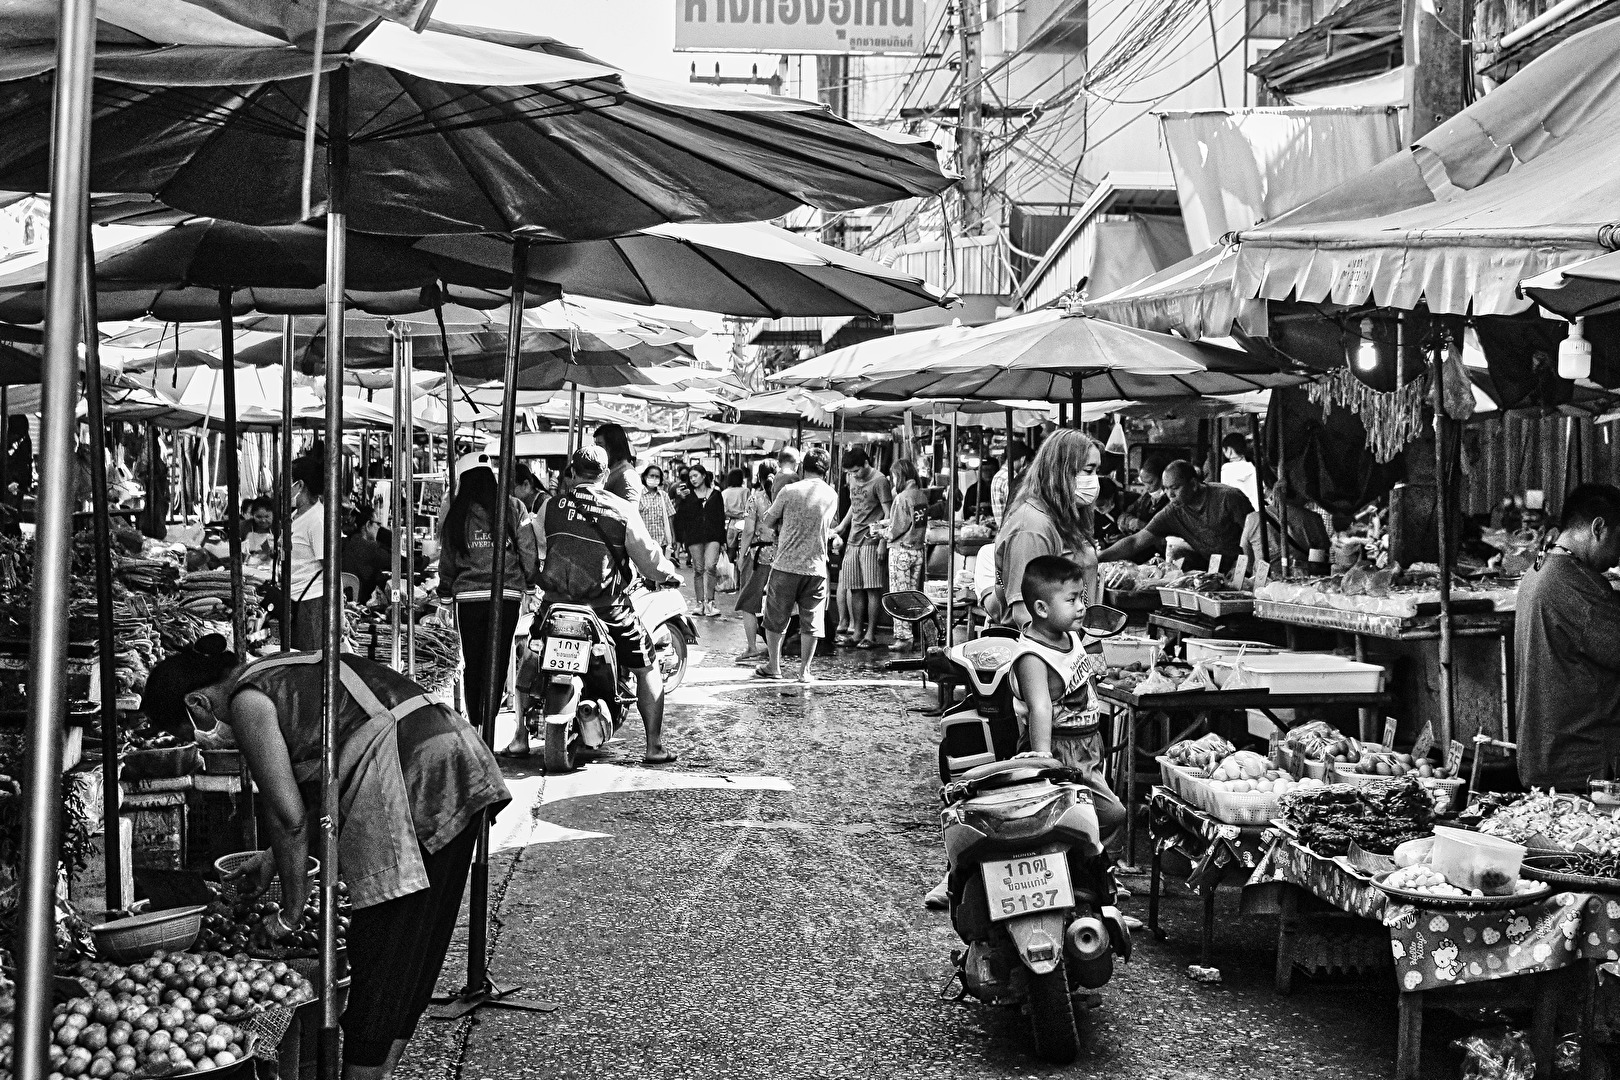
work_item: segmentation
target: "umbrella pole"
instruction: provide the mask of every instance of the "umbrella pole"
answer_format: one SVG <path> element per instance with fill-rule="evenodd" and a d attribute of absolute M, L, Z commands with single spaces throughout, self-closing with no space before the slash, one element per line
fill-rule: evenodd
<path fill-rule="evenodd" d="M 293 450 L 293 378 L 294 316 L 288 315 L 283 318 L 282 337 L 282 420 L 281 473 L 279 497 L 280 521 L 279 527 L 282 598 L 279 614 L 279 632 L 282 651 L 291 651 L 291 602 L 291 530 L 293 511 L 291 493 Z"/>
<path fill-rule="evenodd" d="M 954 613 L 956 592 L 955 571 L 955 562 L 957 543 L 955 500 L 958 484 L 957 462 L 958 440 L 958 410 L 952 410 L 950 418 L 949 441 L 950 465 L 950 487 L 946 494 L 947 519 L 949 523 L 948 538 L 948 554 L 946 574 L 947 587 L 946 594 L 946 630 L 944 647 L 949 651 L 954 640 Z"/>
<path fill-rule="evenodd" d="M 403 431 L 401 388 L 404 382 L 402 349 L 399 330 L 395 327 L 391 342 L 395 395 L 391 437 L 393 483 L 390 498 L 390 516 L 393 538 L 391 549 L 390 627 L 392 644 L 391 665 L 395 671 L 402 671 L 403 653 L 402 596 L 408 595 L 400 542 L 405 535 L 403 527 L 404 515 L 402 494 L 408 481 L 401 479 L 409 473 L 402 453 Z"/>
<path fill-rule="evenodd" d="M 224 433 L 226 474 L 228 539 L 232 604 L 232 646 L 240 659 L 247 656 L 246 617 L 242 557 L 242 539 L 238 520 L 240 496 L 240 456 L 232 317 L 231 290 L 223 287 L 219 292 L 222 373 L 224 384 Z"/>
<path fill-rule="evenodd" d="M 1456 457 L 1453 425 L 1445 413 L 1442 352 L 1436 348 L 1432 361 L 1432 399 L 1435 429 L 1437 523 L 1440 613 L 1439 624 L 1440 745 L 1449 747 L 1453 738 L 1454 722 L 1453 622 L 1451 607 L 1451 551 L 1452 468 Z"/>
<path fill-rule="evenodd" d="M 55 898 L 58 870 L 63 748 L 61 721 L 68 695 L 65 683 L 70 597 L 75 419 L 77 399 L 77 350 L 80 334 L 79 264 L 88 242 L 87 221 L 91 89 L 96 25 L 94 0 L 62 0 L 59 6 L 51 171 L 50 226 L 41 409 L 40 482 L 38 492 L 28 707 L 20 891 L 16 932 L 17 961 L 14 1051 L 14 1075 L 35 1080 L 56 1071 L 48 1056 L 53 1004 Z"/>
<path fill-rule="evenodd" d="M 503 630 L 500 612 L 503 604 L 507 554 L 506 546 L 515 459 L 516 388 L 523 322 L 523 302 L 528 270 L 528 241 L 519 238 L 513 243 L 513 276 L 501 416 L 501 441 L 497 474 L 497 508 L 492 525 L 491 613 L 488 631 L 487 689 L 483 715 L 477 718 L 485 744 L 493 748 L 496 722 L 506 675 L 500 646 Z M 484 1005 L 552 1013 L 558 1005 L 509 997 L 519 987 L 499 988 L 488 972 L 489 816 L 483 813 L 477 846 L 471 869 L 468 915 L 468 981 L 461 993 L 430 1012 L 438 1019 L 456 1019 Z"/>
<path fill-rule="evenodd" d="M 794 440 L 795 448 L 802 451 L 803 437 L 803 420 L 802 416 L 795 416 L 795 433 Z"/>
<path fill-rule="evenodd" d="M 415 504 L 414 475 L 414 405 L 411 395 L 414 367 L 412 341 L 407 334 L 401 332 L 400 343 L 405 379 L 403 409 L 405 436 L 404 541 L 405 580 L 404 588 L 405 650 L 406 676 L 414 680 L 416 674 L 414 582 L 415 572 L 414 528 Z"/>
<path fill-rule="evenodd" d="M 1286 497 L 1279 501 L 1279 513 L 1282 542 L 1280 555 L 1283 563 L 1283 574 L 1285 578 L 1291 576 L 1292 566 L 1291 546 L 1288 542 L 1289 532 L 1289 502 Z M 1278 467 L 1277 474 L 1279 482 L 1284 482 L 1286 487 L 1287 464 L 1286 425 L 1279 422 L 1277 428 Z"/>
<path fill-rule="evenodd" d="M 98 619 L 98 652 L 101 699 L 102 764 L 104 795 L 105 900 L 108 911 L 123 908 L 118 776 L 118 701 L 115 653 L 109 493 L 106 465 L 104 408 L 99 353 L 94 249 L 86 228 L 85 258 L 81 261 L 82 275 L 85 360 L 85 389 L 89 428 L 94 517 L 93 528 Z"/>
<path fill-rule="evenodd" d="M 322 669 L 321 811 L 318 816 L 320 859 L 319 892 L 321 904 L 319 928 L 321 1024 L 317 1047 L 317 1076 L 324 1080 L 337 1080 L 341 1068 L 338 1037 L 339 1010 L 335 991 L 336 975 L 339 794 L 337 771 L 337 721 L 342 692 L 340 658 L 343 630 L 340 553 L 342 540 L 336 503 L 342 479 L 342 441 L 346 271 L 346 214 L 349 154 L 349 68 L 339 66 L 329 75 L 327 169 L 328 204 L 327 231 L 325 368 L 327 383 L 325 429 L 326 451 L 326 488 L 323 515 L 325 556 L 322 561 L 322 605 L 325 616 Z"/>
<path fill-rule="evenodd" d="M 446 505 L 454 496 L 454 477 L 455 443 L 456 436 L 454 399 L 455 389 L 455 378 L 452 360 L 446 349 L 444 358 L 446 378 L 446 416 L 447 438 L 446 447 L 447 475 L 445 501 Z"/>

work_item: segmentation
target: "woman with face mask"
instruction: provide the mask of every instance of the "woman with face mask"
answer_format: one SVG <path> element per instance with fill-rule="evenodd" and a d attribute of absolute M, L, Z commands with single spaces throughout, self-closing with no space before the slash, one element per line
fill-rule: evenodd
<path fill-rule="evenodd" d="M 1093 512 L 1101 487 L 1101 448 L 1079 430 L 1059 429 L 1045 439 L 1022 480 L 997 537 L 995 549 L 997 588 L 989 606 L 991 619 L 1023 628 L 1030 617 L 1020 589 L 1027 563 L 1040 555 L 1060 555 L 1079 563 L 1085 571 L 1085 599 L 1094 603 L 1097 592 L 1097 556 L 1093 534 Z"/>

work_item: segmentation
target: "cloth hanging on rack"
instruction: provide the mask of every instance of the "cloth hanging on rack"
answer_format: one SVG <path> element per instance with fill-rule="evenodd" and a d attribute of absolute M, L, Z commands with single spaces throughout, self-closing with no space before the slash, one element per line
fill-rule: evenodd
<path fill-rule="evenodd" d="M 1377 391 L 1362 381 L 1348 368 L 1339 368 L 1308 387 L 1309 399 L 1328 413 L 1334 406 L 1347 408 L 1358 416 L 1366 428 L 1369 447 L 1378 463 L 1386 463 L 1394 459 L 1409 442 L 1421 435 L 1426 427 L 1424 409 L 1429 397 L 1430 383 L 1427 371 L 1392 393 Z"/>

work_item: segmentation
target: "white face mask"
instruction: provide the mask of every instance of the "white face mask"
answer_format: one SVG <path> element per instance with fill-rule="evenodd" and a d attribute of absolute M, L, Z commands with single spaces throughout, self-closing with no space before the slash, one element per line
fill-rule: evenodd
<path fill-rule="evenodd" d="M 1089 506 L 1095 504 L 1100 492 L 1100 477 L 1095 474 L 1081 474 L 1076 481 L 1076 493 L 1079 500 L 1083 505 Z"/>

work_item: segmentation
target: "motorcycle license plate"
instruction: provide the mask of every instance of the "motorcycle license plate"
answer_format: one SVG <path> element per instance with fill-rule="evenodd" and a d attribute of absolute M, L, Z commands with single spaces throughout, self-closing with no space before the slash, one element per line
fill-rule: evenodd
<path fill-rule="evenodd" d="M 981 866 L 992 920 L 998 921 L 1057 908 L 1072 907 L 1074 902 L 1067 860 L 1060 852 L 984 862 Z"/>
<path fill-rule="evenodd" d="M 587 671 L 590 643 L 581 639 L 551 637 L 546 639 L 541 668 L 545 671 L 582 674 Z"/>

